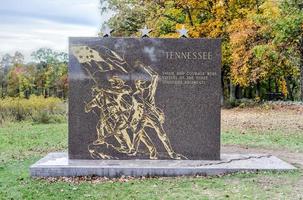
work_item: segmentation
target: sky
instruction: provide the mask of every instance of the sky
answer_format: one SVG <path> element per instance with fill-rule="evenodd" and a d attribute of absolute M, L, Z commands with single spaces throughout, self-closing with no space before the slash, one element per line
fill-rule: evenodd
<path fill-rule="evenodd" d="M 16 51 L 20 51 L 24 55 L 26 60 L 29 61 L 31 52 L 43 47 L 51 48 L 55 50 L 67 52 L 68 44 L 68 37 L 73 36 L 97 36 L 98 33 L 103 22 L 109 19 L 110 14 L 105 14 L 101 16 L 99 8 L 99 0 L 0 0 L 0 56 L 6 53 L 12 54 Z"/>

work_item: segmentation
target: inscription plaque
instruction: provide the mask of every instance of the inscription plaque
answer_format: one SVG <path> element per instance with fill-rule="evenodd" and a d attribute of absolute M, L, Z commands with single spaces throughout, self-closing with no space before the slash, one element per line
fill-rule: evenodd
<path fill-rule="evenodd" d="M 221 63 L 221 41 L 217 39 L 189 39 L 183 38 L 179 39 L 149 38 L 70 38 L 69 87 L 69 159 L 76 159 L 201 159 L 215 160 L 220 158 L 220 85 Z"/>

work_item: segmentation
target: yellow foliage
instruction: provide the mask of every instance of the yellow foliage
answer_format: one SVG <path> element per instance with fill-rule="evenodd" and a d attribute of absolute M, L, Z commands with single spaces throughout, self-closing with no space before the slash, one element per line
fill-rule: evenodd
<path fill-rule="evenodd" d="M 281 12 L 278 5 L 278 2 L 276 1 L 268 0 L 270 1 L 265 1 L 260 7 L 261 11 L 263 12 L 262 15 L 264 17 L 271 19 L 276 19 L 280 17 L 281 16 Z"/>
<path fill-rule="evenodd" d="M 42 96 L 32 96 L 28 99 L 18 97 L 16 98 L 9 97 L 4 99 L 0 99 L 0 122 L 8 119 L 9 120 L 19 120 L 30 119 L 36 115 L 42 112 L 46 113 L 50 115 L 60 114 L 63 115 L 66 113 L 66 109 L 64 104 L 61 99 L 54 97 L 45 98 Z"/>
<path fill-rule="evenodd" d="M 235 19 L 230 26 L 228 30 L 230 34 L 230 41 L 232 52 L 232 59 L 233 61 L 231 67 L 231 75 L 233 82 L 242 86 L 248 86 L 251 81 L 249 75 L 250 69 L 249 62 L 252 55 L 252 51 L 251 51 L 250 47 L 254 42 L 256 35 L 256 31 L 258 28 L 256 24 L 252 20 L 248 19 Z"/>
<path fill-rule="evenodd" d="M 286 96 L 288 95 L 287 84 L 284 78 L 279 81 L 281 91 L 285 97 Z"/>

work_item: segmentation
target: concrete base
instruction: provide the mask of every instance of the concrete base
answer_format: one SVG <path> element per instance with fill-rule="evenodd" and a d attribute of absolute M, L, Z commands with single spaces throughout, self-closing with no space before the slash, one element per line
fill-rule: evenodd
<path fill-rule="evenodd" d="M 216 175 L 235 172 L 244 171 L 272 170 L 277 171 L 293 170 L 297 168 L 281 160 L 274 156 L 262 154 L 221 154 L 221 160 L 216 161 L 198 160 L 68 160 L 68 156 L 67 153 L 51 153 L 46 156 L 30 167 L 30 175 L 34 177 L 45 177 L 68 176 L 84 176 L 95 175 L 105 177 L 109 177 L 132 176 L 136 177 L 141 176 L 161 176 L 206 175 Z"/>

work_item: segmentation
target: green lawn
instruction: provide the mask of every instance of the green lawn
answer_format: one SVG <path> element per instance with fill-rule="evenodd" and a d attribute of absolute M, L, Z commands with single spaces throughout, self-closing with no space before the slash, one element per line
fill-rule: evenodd
<path fill-rule="evenodd" d="M 244 133 L 236 129 L 230 129 L 232 130 L 225 131 L 221 134 L 223 144 L 232 145 L 243 145 L 254 148 L 277 149 L 281 149 L 290 151 L 295 152 L 303 152 L 303 133 L 298 131 L 269 130 L 260 132 L 261 131 L 251 130 L 247 131 Z"/>
<path fill-rule="evenodd" d="M 93 199 L 298 199 L 303 198 L 302 193 L 302 188 L 303 170 L 291 172 L 275 173 L 271 172 L 251 173 L 249 174 L 243 173 L 228 175 L 221 177 L 194 177 L 160 178 L 136 179 L 124 182 L 119 180 L 103 181 L 97 181 L 95 184 L 90 181 L 71 182 L 62 180 L 53 182 L 49 180 L 33 179 L 29 177 L 29 166 L 49 152 L 54 151 L 61 151 L 67 149 L 67 124 L 41 124 L 33 125 L 29 122 L 8 124 L 0 128 L 0 199 Z M 268 136 L 251 133 L 240 134 L 236 130 L 223 133 L 222 138 L 224 144 L 243 144 L 271 148 L 284 148 L 289 145 L 289 150 L 297 150 L 302 151 L 302 139 L 302 135 L 298 136 L 294 134 L 284 135 L 278 132 L 271 132 Z"/>

